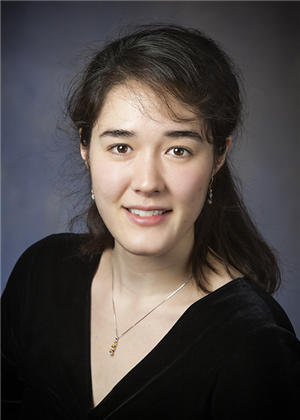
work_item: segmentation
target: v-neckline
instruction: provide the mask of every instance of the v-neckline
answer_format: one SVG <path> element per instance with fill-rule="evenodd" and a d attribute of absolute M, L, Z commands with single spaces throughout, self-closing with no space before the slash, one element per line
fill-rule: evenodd
<path fill-rule="evenodd" d="M 140 365 L 150 363 L 154 355 L 162 349 L 167 348 L 163 345 L 167 340 L 172 341 L 174 335 L 173 345 L 172 349 L 174 349 L 174 344 L 176 344 L 176 334 L 173 332 L 182 326 L 181 325 L 188 316 L 190 312 L 200 305 L 206 305 L 202 302 L 206 302 L 210 300 L 217 294 L 221 293 L 229 285 L 245 279 L 244 277 L 237 278 L 229 282 L 207 295 L 193 303 L 189 306 L 162 338 L 148 353 L 119 380 L 100 402 L 95 405 L 93 403 L 93 386 L 92 377 L 91 354 L 91 289 L 93 280 L 97 269 L 101 259 L 101 254 L 94 258 L 94 264 L 89 284 L 86 302 L 87 302 L 87 306 L 86 329 L 88 338 L 86 347 L 87 355 L 86 359 L 88 366 L 87 365 L 89 387 L 88 392 L 89 402 L 89 411 L 87 417 L 94 414 L 98 416 L 98 412 L 105 408 L 105 406 L 110 400 L 111 395 L 117 392 L 127 380 L 139 370 Z M 163 364 L 164 357 L 155 358 L 155 363 L 152 368 L 159 370 L 157 359 L 161 362 L 159 365 Z M 120 398 L 124 398 L 126 393 L 119 392 Z M 139 384 L 136 391 L 137 393 L 141 388 Z M 167 354 L 160 354 L 163 356 L 169 358 Z M 134 390 L 131 389 L 130 392 L 135 394 Z M 108 410 L 111 414 L 114 410 L 112 406 L 112 411 Z M 117 405 L 114 399 L 114 406 Z M 153 377 L 153 372 L 151 368 L 152 375 Z M 146 368 L 145 371 L 149 371 Z"/>

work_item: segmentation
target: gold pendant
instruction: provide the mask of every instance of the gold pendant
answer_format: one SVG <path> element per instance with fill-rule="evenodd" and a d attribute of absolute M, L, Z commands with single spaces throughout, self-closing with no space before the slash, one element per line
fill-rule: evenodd
<path fill-rule="evenodd" d="M 114 356 L 114 354 L 116 350 L 118 342 L 118 338 L 116 337 L 108 352 L 110 354 L 108 355 Z"/>

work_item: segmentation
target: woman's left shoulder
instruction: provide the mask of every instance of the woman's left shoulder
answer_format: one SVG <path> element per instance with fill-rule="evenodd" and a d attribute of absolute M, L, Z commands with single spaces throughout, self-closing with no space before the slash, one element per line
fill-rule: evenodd
<path fill-rule="evenodd" d="M 237 298 L 240 302 L 240 305 L 244 307 L 244 311 L 241 313 L 245 315 L 245 319 L 255 328 L 251 333 L 264 328 L 274 328 L 276 327 L 288 331 L 294 335 L 295 333 L 292 325 L 285 311 L 272 295 L 248 278 L 243 278 L 238 280 L 238 294 Z"/>
<path fill-rule="evenodd" d="M 220 378 L 215 396 L 214 408 L 216 419 L 255 419 L 259 420 L 269 418 L 275 419 L 279 418 L 298 419 L 300 414 L 300 343 L 295 335 L 293 328 L 287 316 L 282 308 L 272 296 L 248 279 L 240 279 L 237 284 L 231 283 L 235 290 L 239 289 L 238 296 L 240 304 L 239 309 L 244 308 L 239 314 L 242 322 L 236 323 L 239 327 L 232 331 L 233 336 L 239 329 L 238 339 L 231 338 L 234 342 Z"/>

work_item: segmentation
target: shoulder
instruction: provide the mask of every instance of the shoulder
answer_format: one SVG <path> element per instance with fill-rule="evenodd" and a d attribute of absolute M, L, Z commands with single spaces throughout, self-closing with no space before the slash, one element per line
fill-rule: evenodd
<path fill-rule="evenodd" d="M 268 327 L 277 327 L 282 328 L 290 333 L 294 334 L 294 330 L 288 317 L 283 309 L 277 301 L 266 291 L 249 279 L 245 278 L 239 278 L 224 286 L 224 293 L 221 294 L 224 307 L 223 309 L 227 311 L 229 316 L 232 320 L 232 327 L 241 326 L 244 332 L 244 338 L 252 334 L 256 331 Z"/>
<path fill-rule="evenodd" d="M 290 321 L 284 310 L 274 298 L 267 292 L 247 278 L 238 278 L 228 283 L 201 299 L 191 306 L 183 320 L 182 324 L 187 325 L 192 321 L 194 326 L 195 334 L 203 335 L 203 329 L 207 335 L 207 339 L 212 338 L 218 342 L 224 353 L 228 354 L 238 347 L 242 342 L 259 331 L 271 328 L 279 329 L 295 337 L 295 333 Z"/>
<path fill-rule="evenodd" d="M 259 317 L 261 311 L 262 318 L 261 327 L 272 326 L 276 326 L 294 334 L 295 334 L 293 327 L 286 313 L 279 303 L 275 300 L 273 296 L 263 289 L 258 285 L 249 280 L 245 279 L 244 282 L 244 289 L 247 296 L 247 300 L 251 302 L 253 301 L 258 312 L 257 316 Z"/>
<path fill-rule="evenodd" d="M 272 296 L 248 279 L 240 279 L 227 286 L 227 299 L 226 309 L 224 314 L 227 321 L 226 335 L 228 344 L 226 362 L 223 366 L 223 370 L 220 376 L 215 396 L 215 418 L 224 420 L 229 419 L 238 419 L 243 412 L 243 419 L 287 418 L 294 419 L 300 414 L 300 404 L 298 396 L 300 391 L 300 344 L 296 337 L 292 326 L 285 312 Z"/>
<path fill-rule="evenodd" d="M 91 259 L 83 258 L 80 254 L 80 245 L 84 239 L 84 235 L 65 233 L 61 234 L 54 234 L 43 239 L 30 246 L 21 256 L 17 262 L 9 278 L 5 289 L 2 296 L 2 307 L 4 316 L 10 323 L 13 317 L 15 325 L 23 324 L 27 320 L 29 324 L 36 313 L 37 319 L 44 307 L 52 308 L 56 308 L 56 305 L 66 306 L 66 303 L 77 296 L 79 300 L 88 290 L 98 265 L 100 256 L 96 256 Z"/>
<path fill-rule="evenodd" d="M 14 268 L 12 273 L 22 270 L 22 272 L 30 270 L 35 267 L 36 268 L 40 267 L 45 270 L 49 265 L 49 268 L 53 268 L 53 263 L 56 266 L 66 263 L 71 258 L 75 261 L 85 260 L 81 255 L 80 250 L 81 244 L 83 243 L 85 236 L 84 234 L 61 233 L 59 234 L 53 234 L 42 239 L 35 243 L 25 250 L 18 260 Z"/>
<path fill-rule="evenodd" d="M 99 257 L 91 259 L 83 259 L 80 254 L 80 246 L 84 236 L 66 233 L 51 235 L 30 246 L 21 256 L 14 267 L 2 296 L 2 324 L 3 340 L 5 344 L 4 350 L 8 360 L 16 360 L 20 361 L 31 346 L 26 345 L 37 336 L 43 337 L 44 332 L 52 324 L 52 332 L 63 322 L 68 322 L 71 313 L 74 320 L 75 314 L 79 314 L 78 326 L 86 307 L 90 289 L 91 282 L 99 261 Z M 38 328 L 42 330 L 37 334 Z"/>
<path fill-rule="evenodd" d="M 22 255 L 20 259 L 26 259 L 34 257 L 45 254 L 49 256 L 53 255 L 58 256 L 60 253 L 63 257 L 70 255 L 79 255 L 81 245 L 84 239 L 85 235 L 81 234 L 63 233 L 53 234 L 42 239 L 30 246 Z"/>
<path fill-rule="evenodd" d="M 56 286 L 61 288 L 68 283 L 72 282 L 72 285 L 82 282 L 82 279 L 88 276 L 90 277 L 96 268 L 99 257 L 90 260 L 81 256 L 80 251 L 80 247 L 84 239 L 85 235 L 66 233 L 60 234 L 53 234 L 31 245 L 21 256 L 15 265 L 3 294 L 4 301 L 8 295 L 17 298 L 26 295 L 32 297 L 36 292 L 42 288 L 45 290 Z"/>

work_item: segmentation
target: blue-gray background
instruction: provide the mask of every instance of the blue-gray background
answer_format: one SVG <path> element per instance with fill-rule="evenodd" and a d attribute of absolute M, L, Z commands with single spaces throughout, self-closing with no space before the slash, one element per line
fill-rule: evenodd
<path fill-rule="evenodd" d="M 27 247 L 48 234 L 67 230 L 68 200 L 62 201 L 57 194 L 57 175 L 66 150 L 57 141 L 56 123 L 60 115 L 62 87 L 70 73 L 68 62 L 90 42 L 103 39 L 121 25 L 129 23 L 143 23 L 155 20 L 174 22 L 202 29 L 212 37 L 221 42 L 243 70 L 248 98 L 248 115 L 242 145 L 237 148 L 233 156 L 236 168 L 245 186 L 245 199 L 266 239 L 281 253 L 283 263 L 284 285 L 276 297 L 285 309 L 300 338 L 299 232 L 299 27 L 299 2 L 178 2 L 174 1 L 156 2 L 26 2 L 2 2 L 2 290 L 16 260 Z"/>

